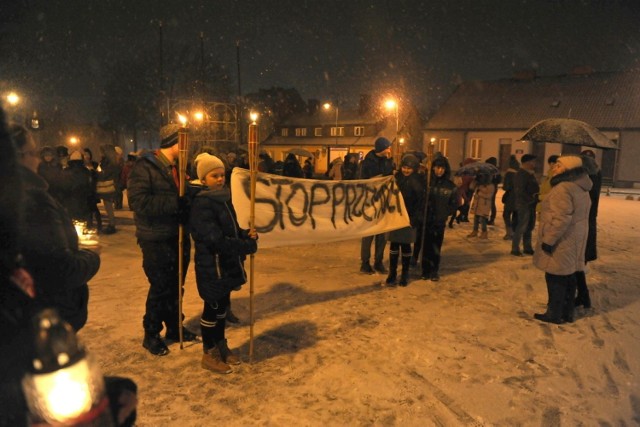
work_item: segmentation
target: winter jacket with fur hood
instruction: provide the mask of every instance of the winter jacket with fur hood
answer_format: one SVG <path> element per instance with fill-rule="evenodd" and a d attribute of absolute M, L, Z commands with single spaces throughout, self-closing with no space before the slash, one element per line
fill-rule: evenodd
<path fill-rule="evenodd" d="M 197 287 L 201 298 L 208 303 L 214 304 L 217 300 L 246 283 L 246 275 L 243 265 L 246 255 L 255 253 L 257 249 L 257 242 L 248 236 L 248 231 L 240 228 L 237 222 L 235 211 L 230 200 L 230 190 L 226 187 L 220 190 L 213 191 L 201 186 L 201 190 L 194 196 L 190 215 L 191 235 L 195 243 L 195 268 Z"/>
<path fill-rule="evenodd" d="M 535 253 L 533 259 L 534 265 L 547 273 L 558 275 L 570 275 L 577 271 L 584 271 L 585 263 L 585 251 L 587 239 L 590 202 L 589 191 L 593 184 L 582 168 L 576 168 L 555 176 L 551 180 L 552 189 L 542 202 L 539 227 Z M 542 250 L 542 244 L 548 245 L 553 249 L 551 254 Z"/>

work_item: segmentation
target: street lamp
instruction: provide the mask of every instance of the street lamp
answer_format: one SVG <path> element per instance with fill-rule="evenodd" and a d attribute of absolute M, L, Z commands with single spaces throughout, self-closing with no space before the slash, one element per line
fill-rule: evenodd
<path fill-rule="evenodd" d="M 397 167 L 399 163 L 399 156 L 400 152 L 399 148 L 399 103 L 394 99 L 387 99 L 384 104 L 385 108 L 388 110 L 395 110 L 396 128 L 396 136 L 394 142 L 395 142 L 394 147 L 394 153 L 393 157 Z"/>
<path fill-rule="evenodd" d="M 14 92 L 11 92 L 6 95 L 6 99 L 10 106 L 15 107 L 20 101 L 20 96 Z"/>
<path fill-rule="evenodd" d="M 80 142 L 80 139 L 75 136 L 71 136 L 69 139 L 69 142 L 70 144 L 75 146 L 76 145 Z"/>
<path fill-rule="evenodd" d="M 339 108 L 337 104 L 333 105 L 331 103 L 327 102 L 323 104 L 323 108 L 328 111 L 329 110 L 333 107 L 335 110 L 335 144 L 338 145 L 338 122 Z"/>

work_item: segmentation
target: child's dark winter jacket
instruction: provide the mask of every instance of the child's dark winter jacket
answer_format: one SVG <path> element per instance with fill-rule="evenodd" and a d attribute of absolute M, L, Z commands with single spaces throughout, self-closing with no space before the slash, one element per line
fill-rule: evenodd
<path fill-rule="evenodd" d="M 198 291 L 202 299 L 209 303 L 214 303 L 224 295 L 246 283 L 246 275 L 243 264 L 247 254 L 255 253 L 257 249 L 257 242 L 248 236 L 248 231 L 240 228 L 237 222 L 236 214 L 230 200 L 230 190 L 226 187 L 220 190 L 214 191 L 207 189 L 200 190 L 193 200 L 190 219 L 191 235 L 195 243 L 195 270 Z"/>

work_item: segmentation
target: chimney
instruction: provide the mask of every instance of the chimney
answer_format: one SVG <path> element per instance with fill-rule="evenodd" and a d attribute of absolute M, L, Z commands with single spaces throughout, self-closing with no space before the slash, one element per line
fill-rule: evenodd
<path fill-rule="evenodd" d="M 359 109 L 359 115 L 364 115 L 371 111 L 371 107 L 372 103 L 371 99 L 371 95 L 367 94 L 361 94 L 360 96 Z"/>
<path fill-rule="evenodd" d="M 307 104 L 307 110 L 309 115 L 313 115 L 318 112 L 320 105 L 320 101 L 316 99 L 308 99 Z"/>

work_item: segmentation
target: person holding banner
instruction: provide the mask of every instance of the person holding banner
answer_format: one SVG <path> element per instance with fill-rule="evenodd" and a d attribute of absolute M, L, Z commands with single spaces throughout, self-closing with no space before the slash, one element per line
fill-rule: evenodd
<path fill-rule="evenodd" d="M 450 178 L 450 166 L 448 160 L 444 157 L 438 157 L 432 162 L 430 184 L 428 191 L 426 221 L 424 233 L 424 239 L 421 263 L 422 267 L 421 279 L 425 280 L 438 281 L 441 256 L 441 249 L 443 242 L 447 219 L 451 215 L 455 213 L 458 203 L 457 187 Z"/>
<path fill-rule="evenodd" d="M 200 321 L 204 353 L 201 362 L 203 368 L 215 373 L 226 374 L 232 372 L 230 365 L 237 365 L 241 363 L 239 357 L 229 349 L 225 335 L 226 318 L 228 314 L 231 291 L 238 290 L 247 280 L 244 264 L 245 256 L 256 252 L 258 235 L 254 230 L 244 230 L 239 227 L 235 211 L 231 201 L 231 193 L 229 187 L 225 185 L 225 166 L 221 159 L 208 153 L 202 153 L 196 157 L 195 162 L 200 190 L 194 198 L 190 216 L 191 234 L 195 244 L 195 269 L 198 292 L 204 301 L 203 313 Z"/>
<path fill-rule="evenodd" d="M 367 179 L 379 176 L 388 176 L 393 174 L 393 162 L 391 158 L 391 142 L 387 139 L 383 137 L 378 137 L 375 142 L 375 148 L 368 152 L 361 164 L 360 175 L 360 179 Z M 383 232 L 374 236 L 367 236 L 361 239 L 361 267 L 360 271 L 363 273 L 372 274 L 376 271 L 383 274 L 388 273 L 383 263 L 383 259 L 386 242 L 386 237 Z M 371 245 L 375 238 L 375 244 L 374 265 L 372 269 L 370 262 L 371 252 Z"/>
<path fill-rule="evenodd" d="M 386 284 L 390 286 L 395 286 L 396 284 L 398 261 L 400 257 L 400 250 L 402 259 L 401 264 L 402 268 L 401 273 L 401 277 L 398 283 L 401 286 L 407 286 L 409 277 L 409 272 L 412 255 L 412 251 L 411 244 L 415 242 L 416 238 L 416 230 L 423 217 L 424 196 L 425 190 L 421 176 L 417 173 L 419 166 L 419 161 L 417 157 L 411 154 L 406 154 L 401 161 L 401 169 L 396 174 L 396 183 L 402 195 L 406 212 L 410 220 L 410 226 L 395 230 L 389 232 L 388 239 L 390 241 L 389 262 L 389 274 L 386 280 Z"/>
<path fill-rule="evenodd" d="M 178 137 L 180 125 L 170 124 L 162 128 L 160 149 L 146 153 L 139 157 L 130 174 L 127 187 L 129 204 L 134 213 L 137 241 L 142 251 L 143 261 L 143 268 L 150 284 L 143 321 L 144 334 L 143 347 L 153 355 L 162 356 L 169 354 L 169 349 L 160 335 L 164 324 L 166 328 L 165 338 L 174 341 L 179 341 L 179 328 L 183 327 L 179 319 L 178 235 L 179 223 L 185 224 L 188 219 L 188 197 L 179 198 L 179 177 L 176 163 L 179 154 Z M 183 239 L 183 272 L 186 276 L 190 252 L 190 239 Z M 195 341 L 196 335 L 183 328 L 183 341 Z"/>

